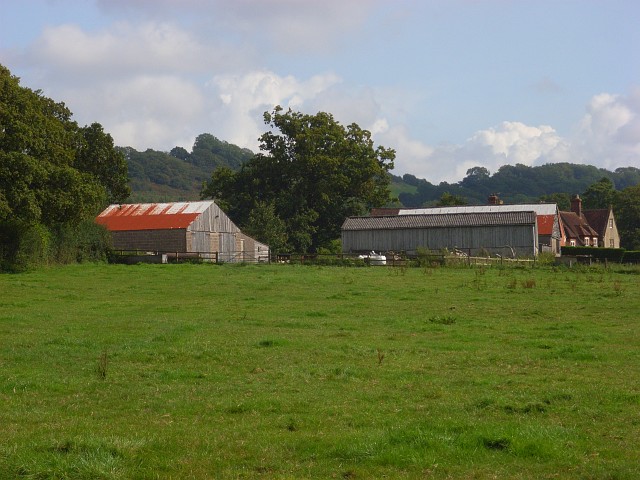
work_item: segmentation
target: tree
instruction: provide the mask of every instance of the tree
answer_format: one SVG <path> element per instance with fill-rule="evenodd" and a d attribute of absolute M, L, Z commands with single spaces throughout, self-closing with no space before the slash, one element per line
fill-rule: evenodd
<path fill-rule="evenodd" d="M 128 184 L 128 172 L 127 163 L 123 153 L 115 149 L 113 139 L 110 134 L 104 132 L 103 127 L 98 123 L 94 123 L 79 130 L 83 141 L 77 152 L 75 166 L 80 171 L 93 174 L 105 188 L 107 193 L 107 202 L 112 203 L 122 203 L 131 195 L 131 190 Z"/>
<path fill-rule="evenodd" d="M 606 177 L 602 177 L 599 181 L 594 183 L 588 187 L 582 196 L 583 205 L 585 209 L 609 209 L 616 201 L 617 192 L 612 181 Z"/>
<path fill-rule="evenodd" d="M 461 206 L 469 204 L 466 199 L 460 196 L 452 194 L 447 191 L 443 193 L 439 200 L 435 205 L 439 207 L 450 206 Z"/>
<path fill-rule="evenodd" d="M 49 226 L 57 222 L 72 222 L 94 216 L 105 203 L 106 189 L 98 177 L 89 171 L 77 169 L 75 163 L 77 155 L 82 145 L 89 145 L 83 137 L 76 123 L 71 120 L 71 113 L 63 103 L 57 103 L 35 91 L 20 86 L 18 78 L 12 76 L 8 69 L 0 65 L 0 154 L 0 221 L 25 222 L 29 224 L 42 223 Z"/>
<path fill-rule="evenodd" d="M 615 207 L 616 222 L 621 236 L 621 246 L 629 250 L 640 250 L 640 184 L 632 187 L 627 187 L 620 192 L 617 203 Z"/>
<path fill-rule="evenodd" d="M 567 193 L 552 193 L 554 194 L 543 195 L 539 197 L 539 201 L 545 203 L 555 203 L 560 211 L 571 211 L 571 195 Z"/>
<path fill-rule="evenodd" d="M 328 246 L 340 235 L 340 229 L 345 217 L 365 214 L 370 208 L 384 205 L 390 201 L 390 171 L 393 167 L 395 151 L 380 146 L 374 147 L 370 132 L 353 123 L 345 128 L 329 114 L 322 112 L 310 115 L 276 107 L 273 112 L 264 112 L 264 122 L 270 129 L 260 137 L 260 152 L 235 172 L 227 168 L 218 168 L 202 192 L 202 198 L 214 198 L 241 227 L 248 225 L 251 212 L 262 203 L 273 205 L 274 211 L 287 227 L 287 248 L 292 251 L 305 252 Z"/>
<path fill-rule="evenodd" d="M 288 236 L 286 231 L 287 227 L 285 223 L 277 214 L 274 202 L 259 202 L 251 212 L 247 223 L 244 229 L 246 233 L 255 238 L 258 238 L 265 243 L 269 245 L 272 252 L 277 253 L 285 250 L 288 240 Z"/>
<path fill-rule="evenodd" d="M 64 104 L 43 96 L 41 91 L 36 91 L 20 86 L 18 78 L 11 75 L 8 69 L 0 64 L 0 269 L 11 268 L 17 264 L 27 265 L 30 257 L 45 256 L 61 226 L 66 226 L 68 231 L 81 232 L 87 220 L 91 221 L 110 199 L 121 200 L 128 196 L 127 167 L 124 158 L 115 152 L 111 138 L 98 123 L 81 129 L 71 118 L 72 114 Z"/>

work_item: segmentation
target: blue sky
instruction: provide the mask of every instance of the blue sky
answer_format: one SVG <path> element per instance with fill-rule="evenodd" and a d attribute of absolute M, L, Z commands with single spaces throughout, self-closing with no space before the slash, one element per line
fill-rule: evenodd
<path fill-rule="evenodd" d="M 376 143 L 397 150 L 395 174 L 410 173 L 433 182 L 461 180 L 469 167 L 484 166 L 493 173 L 503 164 L 537 165 L 562 161 L 590 164 L 610 169 L 640 164 L 640 3 L 635 0 L 538 0 L 534 1 L 480 0 L 172 0 L 24 0 L 4 2 L 0 19 L 0 61 L 27 86 L 67 104 L 80 124 L 100 122 L 120 146 L 168 150 L 177 145 L 190 149 L 197 134 L 208 132 L 226 141 L 257 150 L 259 135 L 265 130 L 261 114 L 277 104 L 308 113 L 329 111 L 343 124 L 354 122 L 372 131 Z"/>

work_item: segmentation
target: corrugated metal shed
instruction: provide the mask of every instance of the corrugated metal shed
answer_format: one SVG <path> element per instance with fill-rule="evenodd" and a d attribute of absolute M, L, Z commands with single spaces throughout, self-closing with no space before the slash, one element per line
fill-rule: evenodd
<path fill-rule="evenodd" d="M 377 217 L 351 217 L 346 219 L 342 226 L 342 230 L 369 230 L 373 229 L 380 230 L 394 229 L 460 227 L 502 225 L 521 225 L 530 224 L 536 221 L 536 216 L 534 212 L 509 212 L 477 214 L 473 213 L 460 213 L 427 215 L 419 214 Z"/>
<path fill-rule="evenodd" d="M 451 248 L 463 249 L 472 255 L 484 251 L 504 255 L 535 256 L 537 252 L 537 233 L 536 214 L 532 210 L 510 212 L 458 213 L 419 215 L 395 215 L 375 217 L 351 217 L 345 220 L 342 227 L 342 244 L 343 252 L 350 253 L 374 250 L 384 252 L 388 251 L 414 253 L 420 248 L 435 249 Z"/>
<path fill-rule="evenodd" d="M 443 214 L 474 213 L 478 214 L 489 213 L 532 211 L 536 213 L 537 217 L 539 235 L 543 235 L 554 236 L 554 238 L 560 238 L 559 227 L 559 217 L 557 204 L 545 203 L 531 204 L 509 205 L 502 204 L 498 205 L 464 206 L 434 207 L 430 208 L 398 209 L 398 215 L 438 215 Z"/>
<path fill-rule="evenodd" d="M 214 205 L 214 201 L 202 201 L 198 202 L 156 203 L 140 204 L 110 205 L 96 218 L 96 222 L 104 226 L 111 231 L 154 230 L 177 229 L 185 229 L 201 214 Z"/>

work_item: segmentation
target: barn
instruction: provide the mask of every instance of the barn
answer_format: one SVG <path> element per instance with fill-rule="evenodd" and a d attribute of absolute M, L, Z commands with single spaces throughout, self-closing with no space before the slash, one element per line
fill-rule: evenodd
<path fill-rule="evenodd" d="M 538 232 L 535 211 L 510 211 L 506 212 L 425 214 L 372 216 L 366 217 L 348 217 L 342 225 L 342 248 L 344 253 L 358 253 L 371 251 L 386 252 L 405 252 L 409 254 L 416 254 L 419 248 L 435 250 L 445 249 L 459 249 L 471 255 L 476 255 L 482 252 L 507 256 L 532 257 L 537 255 L 538 241 Z"/>
<path fill-rule="evenodd" d="M 562 239 L 562 225 L 557 204 L 549 203 L 509 205 L 500 203 L 492 203 L 488 205 L 470 206 L 457 206 L 401 209 L 381 208 L 371 210 L 371 216 L 388 215 L 434 215 L 468 213 L 481 215 L 487 213 L 514 212 L 531 211 L 535 212 L 538 234 L 538 252 L 551 252 L 559 256 Z"/>
<path fill-rule="evenodd" d="M 98 215 L 96 222 L 104 226 L 111 232 L 114 249 L 118 250 L 154 252 L 160 254 L 189 254 L 224 262 L 246 262 L 267 261 L 269 257 L 269 247 L 244 234 L 219 207 L 213 200 L 205 201 L 165 203 L 121 204 L 111 205 Z"/>

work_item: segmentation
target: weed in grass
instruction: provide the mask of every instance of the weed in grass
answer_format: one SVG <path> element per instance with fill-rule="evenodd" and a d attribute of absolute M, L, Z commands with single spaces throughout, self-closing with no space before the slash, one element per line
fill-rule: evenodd
<path fill-rule="evenodd" d="M 456 323 L 456 319 L 454 316 L 448 315 L 444 315 L 446 316 L 433 316 L 428 319 L 429 322 L 434 324 L 447 325 L 452 325 Z"/>
<path fill-rule="evenodd" d="M 386 354 L 382 353 L 380 349 L 377 349 L 378 365 L 381 365 L 384 358 Z"/>
<path fill-rule="evenodd" d="M 614 293 L 616 296 L 620 296 L 624 293 L 624 289 L 621 282 L 619 280 L 615 280 L 613 283 L 613 287 Z"/>
<path fill-rule="evenodd" d="M 96 368 L 96 374 L 100 380 L 106 380 L 107 374 L 107 370 L 109 362 L 108 355 L 106 348 L 99 356 Z"/>
<path fill-rule="evenodd" d="M 516 278 L 515 277 L 511 277 L 507 283 L 506 287 L 512 290 L 517 288 L 518 283 Z"/>
<path fill-rule="evenodd" d="M 530 278 L 525 280 L 524 280 L 521 282 L 522 288 L 527 289 L 532 289 L 536 287 L 536 280 L 532 278 Z"/>
<path fill-rule="evenodd" d="M 480 268 L 475 270 L 474 285 L 475 289 L 479 291 L 481 290 L 485 290 L 487 286 L 487 281 L 485 277 L 486 272 L 484 267 L 480 267 Z"/>
<path fill-rule="evenodd" d="M 296 421 L 293 419 L 289 419 L 286 425 L 286 429 L 291 432 L 294 432 L 298 430 L 298 427 Z"/>
<path fill-rule="evenodd" d="M 510 449 L 511 444 L 511 440 L 505 437 L 492 438 L 482 437 L 481 440 L 482 443 L 485 448 L 491 450 L 496 450 L 501 451 Z"/>

